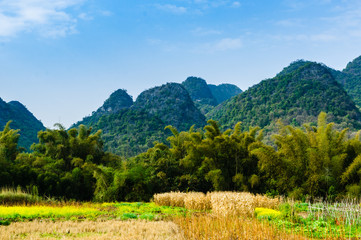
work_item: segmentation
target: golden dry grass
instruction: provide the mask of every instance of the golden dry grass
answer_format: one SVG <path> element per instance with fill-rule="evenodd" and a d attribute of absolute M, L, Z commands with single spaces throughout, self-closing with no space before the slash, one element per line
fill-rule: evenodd
<path fill-rule="evenodd" d="M 187 194 L 186 193 L 176 192 L 169 192 L 167 193 L 155 194 L 153 197 L 154 202 L 158 205 L 163 206 L 169 206 L 180 207 L 184 207 L 184 199 Z"/>
<path fill-rule="evenodd" d="M 126 240 L 130 239 L 141 240 L 155 240 L 182 239 L 179 228 L 175 223 L 162 221 L 156 222 L 140 221 L 142 220 L 132 221 L 125 221 L 109 220 L 107 221 L 85 221 L 81 222 L 65 221 L 54 222 L 48 221 L 19 222 L 13 223 L 9 226 L 0 226 L 0 240 L 21 239 L 83 239 L 87 240 L 104 239 L 113 239 Z"/>
<path fill-rule="evenodd" d="M 287 233 L 276 229 L 265 222 L 260 222 L 255 219 L 232 217 L 226 217 L 218 215 L 204 214 L 205 215 L 194 216 L 183 218 L 177 218 L 173 220 L 181 229 L 183 233 L 180 239 L 185 240 L 206 240 L 210 239 L 215 240 L 234 240 L 239 239 L 256 240 L 261 239 L 259 240 L 271 239 L 298 240 L 311 239 L 306 237 Z"/>
<path fill-rule="evenodd" d="M 208 193 L 207 195 L 203 193 L 199 192 L 189 192 L 184 198 L 184 207 L 188 209 L 198 210 L 202 210 L 202 211 L 211 209 L 211 205 L 210 196 Z"/>
<path fill-rule="evenodd" d="M 214 213 L 222 215 L 252 216 L 256 207 L 259 207 L 276 209 L 280 203 L 280 199 L 274 199 L 260 195 L 255 195 L 245 192 L 213 192 L 205 194 L 198 192 L 181 193 L 179 192 L 171 192 L 154 195 L 154 201 L 157 205 L 166 206 L 177 206 L 195 210 L 210 210 Z"/>

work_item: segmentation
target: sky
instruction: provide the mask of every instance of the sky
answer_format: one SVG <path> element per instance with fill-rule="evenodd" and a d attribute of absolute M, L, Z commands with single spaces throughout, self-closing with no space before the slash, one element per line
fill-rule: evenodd
<path fill-rule="evenodd" d="M 321 62 L 335 69 L 342 70 L 350 61 L 361 55 L 361 1 L 356 0 L 208 0 L 53 0 L 0 0 L 0 97 L 7 102 L 14 100 L 21 101 L 47 128 L 52 128 L 55 123 L 60 123 L 67 127 L 95 111 L 117 89 L 126 89 L 134 100 L 144 90 L 170 82 L 182 82 L 189 76 L 201 77 L 211 84 L 232 83 L 245 90 L 264 79 L 271 78 L 292 62 L 299 59 Z"/>

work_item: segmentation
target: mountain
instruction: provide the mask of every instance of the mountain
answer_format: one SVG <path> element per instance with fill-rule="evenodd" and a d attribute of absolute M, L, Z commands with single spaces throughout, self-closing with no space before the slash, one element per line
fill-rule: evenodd
<path fill-rule="evenodd" d="M 361 56 L 360 56 L 347 64 L 346 68 L 342 71 L 332 70 L 332 72 L 337 81 L 342 84 L 345 89 L 354 101 L 358 107 L 359 108 L 361 108 Z"/>
<path fill-rule="evenodd" d="M 243 91 L 236 86 L 231 84 L 221 84 L 217 86 L 216 85 L 208 84 L 204 79 L 196 77 L 189 77 L 181 83 L 189 93 L 195 105 L 203 114 L 207 114 L 210 111 L 217 105 L 230 98 L 242 92 Z"/>
<path fill-rule="evenodd" d="M 122 156 L 129 157 L 146 151 L 153 146 L 154 141 L 165 142 L 167 136 L 164 131 L 166 124 L 159 118 L 141 109 L 123 109 L 115 113 L 103 115 L 97 122 L 90 125 L 94 131 L 102 130 L 102 138 L 104 142 L 104 146 L 105 150 Z"/>
<path fill-rule="evenodd" d="M 216 85 L 208 84 L 208 86 L 212 94 L 217 101 L 218 105 L 219 104 L 243 92 L 242 91 L 242 90 L 235 85 L 231 84 L 224 84 Z"/>
<path fill-rule="evenodd" d="M 265 80 L 218 106 L 206 116 L 219 121 L 224 127 L 233 127 L 237 122 L 241 121 L 244 129 L 246 129 L 250 126 L 259 126 L 269 131 L 275 130 L 276 120 L 280 118 L 286 124 L 300 125 L 304 123 L 316 123 L 318 114 L 322 111 L 328 113 L 329 120 L 335 122 L 343 127 L 360 128 L 361 115 L 354 103 L 339 83 L 335 79 L 330 70 L 324 65 L 312 62 L 300 61 L 296 61 L 287 67 L 274 78 Z"/>
<path fill-rule="evenodd" d="M 195 103 L 205 104 L 213 106 L 216 106 L 218 103 L 216 99 L 213 95 L 207 83 L 204 79 L 196 77 L 188 77 L 185 81 L 181 82 L 184 87 L 189 93 L 192 99 Z"/>
<path fill-rule="evenodd" d="M 154 141 L 164 142 L 167 136 L 164 129 L 168 124 L 174 126 L 179 130 L 188 130 L 193 124 L 198 128 L 203 127 L 206 123 L 204 115 L 196 108 L 189 94 L 181 84 L 173 83 L 168 83 L 161 86 L 152 88 L 141 93 L 133 104 L 127 96 L 125 90 L 118 90 L 111 95 L 104 103 L 101 107 L 90 116 L 75 124 L 71 127 L 75 127 L 83 124 L 94 129 L 92 131 L 102 130 L 102 136 L 104 143 L 105 150 L 127 157 L 135 155 L 145 151 L 152 146 Z"/>
<path fill-rule="evenodd" d="M 184 87 L 189 93 L 195 105 L 202 113 L 202 114 L 206 114 L 208 112 L 213 109 L 213 107 L 217 105 L 218 103 L 216 99 L 213 95 L 207 83 L 204 79 L 196 77 L 188 77 L 185 81 L 181 82 Z"/>
<path fill-rule="evenodd" d="M 12 101 L 7 103 L 0 98 L 0 125 L 1 131 L 8 121 L 11 120 L 12 122 L 10 126 L 13 129 L 20 129 L 19 146 L 28 150 L 33 142 L 38 142 L 37 135 L 38 131 L 46 129 L 45 128 L 42 123 L 37 119 L 34 116 L 24 105 L 17 101 Z"/>
<path fill-rule="evenodd" d="M 81 124 L 83 124 L 87 126 L 91 126 L 97 122 L 102 116 L 116 113 L 123 109 L 127 109 L 133 105 L 133 101 L 132 97 L 128 94 L 126 90 L 122 89 L 118 89 L 110 95 L 110 97 L 104 102 L 102 106 L 92 113 L 92 115 L 84 118 L 83 119 L 82 121 L 77 123 L 70 127 L 76 127 L 80 125 Z"/>
<path fill-rule="evenodd" d="M 152 88 L 141 93 L 134 104 L 134 109 L 141 109 L 159 118 L 167 125 L 172 125 L 179 130 L 188 130 L 193 124 L 197 127 L 203 127 L 206 123 L 205 117 L 195 106 L 188 92 L 181 84 L 175 83 L 168 83 L 158 87 Z"/>

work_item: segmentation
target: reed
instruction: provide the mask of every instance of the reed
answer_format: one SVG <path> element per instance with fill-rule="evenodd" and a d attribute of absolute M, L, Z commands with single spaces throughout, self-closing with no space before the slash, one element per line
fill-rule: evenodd
<path fill-rule="evenodd" d="M 0 204 L 3 205 L 20 205 L 33 204 L 41 202 L 43 200 L 38 196 L 34 195 L 21 190 L 20 188 L 16 189 L 17 190 L 10 188 L 2 188 L 0 192 Z"/>

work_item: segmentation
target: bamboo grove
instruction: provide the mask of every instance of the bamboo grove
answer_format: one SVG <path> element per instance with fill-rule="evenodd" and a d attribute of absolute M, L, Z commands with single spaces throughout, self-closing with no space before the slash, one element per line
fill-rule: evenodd
<path fill-rule="evenodd" d="M 321 197 L 328 200 L 333 200 L 346 197 L 359 197 L 361 193 L 361 148 L 360 133 L 352 134 L 347 129 L 337 130 L 332 123 L 326 123 L 326 113 L 319 114 L 317 126 L 305 125 L 301 127 L 284 126 L 280 122 L 278 133 L 272 136 L 273 142 L 267 145 L 263 140 L 263 131 L 258 128 L 251 128 L 247 131 L 241 131 L 241 123 L 236 124 L 233 129 L 223 130 L 216 121 L 210 120 L 203 129 L 190 128 L 188 132 L 180 132 L 172 126 L 167 126 L 164 131 L 170 131 L 172 134 L 165 143 L 156 142 L 153 147 L 135 157 L 126 159 L 104 151 L 100 131 L 94 133 L 83 125 L 66 131 L 60 124 L 53 130 L 48 129 L 38 133 L 39 143 L 32 145 L 30 153 L 23 152 L 17 145 L 19 137 L 18 130 L 10 129 L 10 121 L 0 133 L 0 187 L 19 187 L 40 195 L 62 199 L 106 201 L 145 201 L 150 199 L 154 193 L 174 191 L 188 192 L 193 191 L 201 192 L 216 191 L 245 191 L 253 193 L 266 193 L 270 195 L 282 195 L 298 199 Z"/>

